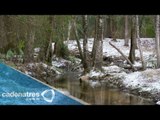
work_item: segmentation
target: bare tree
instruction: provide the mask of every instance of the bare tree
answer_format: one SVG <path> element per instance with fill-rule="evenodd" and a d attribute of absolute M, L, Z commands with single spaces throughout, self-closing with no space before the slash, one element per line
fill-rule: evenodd
<path fill-rule="evenodd" d="M 136 29 L 135 24 L 135 15 L 131 16 L 131 44 L 129 56 L 129 60 L 130 60 L 133 65 L 134 63 L 135 59 L 135 55 L 136 43 L 137 45 L 136 40 L 136 32 L 135 27 Z"/>
<path fill-rule="evenodd" d="M 68 44 L 70 37 L 71 29 L 72 25 L 71 27 L 71 21 L 69 19 L 68 26 L 68 33 L 67 38 L 67 42 Z"/>
<path fill-rule="evenodd" d="M 94 61 L 94 65 L 92 65 L 96 68 L 94 69 L 98 69 L 101 70 L 102 69 L 103 57 L 103 20 L 102 15 L 98 15 L 97 18 L 98 16 L 98 21 L 97 19 L 98 24 L 97 35 L 97 39 L 96 39 L 93 41 L 97 43 L 95 43 L 96 48 Z"/>
<path fill-rule="evenodd" d="M 160 32 L 159 34 L 160 31 L 159 26 L 160 28 L 159 24 L 160 26 L 160 19 L 159 15 L 156 15 L 156 47 L 157 61 L 157 68 L 160 68 Z"/>
<path fill-rule="evenodd" d="M 143 57 L 143 52 L 142 51 L 140 38 L 139 33 L 139 17 L 140 16 L 136 15 L 136 29 L 137 35 L 136 33 L 137 37 L 137 40 L 138 44 L 137 42 L 140 53 L 140 57 L 142 62 L 142 69 L 145 70 L 146 69 L 146 65 Z"/>
<path fill-rule="evenodd" d="M 6 46 L 7 42 L 6 36 L 5 27 L 4 15 L 3 15 L 1 16 L 0 17 L 0 41 L 1 45 L 0 43 L 0 49 L 1 51 L 0 52 L 4 52 L 4 46 Z"/>
<path fill-rule="evenodd" d="M 112 16 L 110 14 L 108 17 L 108 22 L 107 20 L 108 26 L 108 37 L 111 38 L 112 38 L 112 25 L 113 27 L 112 21 L 113 23 Z"/>
<path fill-rule="evenodd" d="M 50 29 L 49 33 L 47 34 L 49 34 L 48 39 L 48 43 L 47 41 L 48 45 L 46 53 L 46 61 L 51 62 L 52 60 L 51 61 L 52 57 L 52 34 L 55 28 L 54 29 L 55 25 L 54 27 L 55 21 L 55 20 L 54 16 L 50 16 L 49 18 L 49 22 L 51 26 Z"/>
<path fill-rule="evenodd" d="M 93 60 L 92 62 L 94 63 L 91 65 L 94 65 L 95 54 L 96 50 L 96 46 L 97 34 L 97 30 L 98 26 L 97 25 L 98 21 L 97 23 L 98 17 L 96 15 L 95 20 L 95 32 L 93 45 L 92 50 L 91 56 Z"/>
<path fill-rule="evenodd" d="M 34 51 L 33 50 L 34 46 L 35 32 L 33 25 L 34 27 L 34 17 L 32 16 L 28 16 L 28 22 L 27 20 L 28 26 L 28 28 L 26 36 L 26 41 L 25 52 L 24 50 L 25 54 L 24 61 L 25 62 L 29 63 L 27 62 L 33 62 L 33 56 L 34 58 L 33 53 Z"/>
<path fill-rule="evenodd" d="M 83 56 L 84 60 L 83 63 L 84 71 L 85 73 L 89 72 L 89 68 L 88 64 L 89 66 L 88 61 L 88 48 L 87 44 L 88 40 L 87 42 L 88 34 L 88 28 L 87 15 L 84 15 L 82 16 L 83 20 L 83 32 L 84 32 L 83 36 L 84 34 L 83 39 L 84 37 L 83 44 Z"/>
<path fill-rule="evenodd" d="M 129 42 L 128 29 L 128 15 L 125 15 L 125 42 L 124 46 L 129 46 Z"/>

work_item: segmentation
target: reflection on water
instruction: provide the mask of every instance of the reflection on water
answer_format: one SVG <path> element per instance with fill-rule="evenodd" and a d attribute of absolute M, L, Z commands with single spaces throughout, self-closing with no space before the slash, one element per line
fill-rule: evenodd
<path fill-rule="evenodd" d="M 94 88 L 86 84 L 80 84 L 78 78 L 75 73 L 67 73 L 56 79 L 50 79 L 48 80 L 49 84 L 53 85 L 53 86 L 62 91 L 66 93 L 67 94 L 71 94 L 71 95 L 80 99 L 88 103 L 98 105 L 151 105 L 155 104 L 153 102 L 140 97 L 135 96 L 124 92 L 119 91 L 118 89 L 114 89 L 108 88 L 104 85 L 100 87 L 96 87 Z"/>

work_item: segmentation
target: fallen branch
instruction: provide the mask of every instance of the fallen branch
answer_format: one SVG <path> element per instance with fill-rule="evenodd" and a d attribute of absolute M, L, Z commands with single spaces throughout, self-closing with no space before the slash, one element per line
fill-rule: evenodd
<path fill-rule="evenodd" d="M 127 61 L 131 66 L 132 70 L 135 71 L 136 70 L 132 63 L 131 62 L 120 50 L 121 49 L 119 49 L 109 41 L 109 44 L 117 50 Z"/>

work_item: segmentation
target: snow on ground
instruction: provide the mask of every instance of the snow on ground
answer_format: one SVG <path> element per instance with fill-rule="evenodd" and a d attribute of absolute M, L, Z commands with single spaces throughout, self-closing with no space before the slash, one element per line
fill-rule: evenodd
<path fill-rule="evenodd" d="M 117 42 L 112 41 L 111 40 L 110 38 L 105 38 L 103 41 L 103 55 L 108 57 L 109 56 L 121 56 L 121 54 L 114 48 L 110 45 L 109 46 L 109 41 L 111 41 L 111 44 L 112 43 L 118 48 L 127 56 L 129 56 L 129 47 L 124 46 L 124 39 L 117 39 Z M 143 53 L 144 57 L 146 60 L 150 58 L 148 57 L 153 54 L 155 45 L 154 38 L 140 38 L 141 42 L 142 48 L 144 52 Z M 75 40 L 70 40 L 67 42 L 64 42 L 67 44 L 68 43 L 68 46 L 69 50 L 74 51 L 78 51 L 78 49 L 77 44 Z M 88 41 L 88 49 L 91 53 L 92 50 L 94 38 L 89 38 Z M 136 51 L 136 57 L 140 57 L 140 54 L 138 48 Z M 83 45 L 83 39 L 80 39 L 80 43 L 83 50 L 82 43 Z"/>
<path fill-rule="evenodd" d="M 70 62 L 71 64 L 71 61 L 66 60 L 62 58 L 54 57 L 54 59 L 52 61 L 52 66 L 58 67 L 58 68 L 62 67 L 66 67 Z"/>
<path fill-rule="evenodd" d="M 102 67 L 104 71 L 103 72 L 91 70 L 89 74 L 88 75 L 91 80 L 91 83 L 90 83 L 92 87 L 95 87 L 100 84 L 99 81 L 92 81 L 92 78 L 99 78 L 105 76 L 107 74 L 114 75 L 114 77 L 121 78 L 117 80 L 120 80 L 125 87 L 131 89 L 131 90 L 135 90 L 138 89 L 140 93 L 141 92 L 150 92 L 151 94 L 155 94 L 160 92 L 160 77 L 159 72 L 160 74 L 160 69 L 148 69 L 144 71 L 139 71 L 128 74 L 125 73 L 122 68 L 121 68 L 117 66 L 113 66 L 105 67 L 104 66 Z"/>
<path fill-rule="evenodd" d="M 160 101 L 159 101 L 155 104 L 160 105 Z"/>
<path fill-rule="evenodd" d="M 141 67 L 142 65 L 142 63 L 135 61 L 136 62 L 132 65 L 135 67 Z"/>
<path fill-rule="evenodd" d="M 89 83 L 92 88 L 98 87 L 102 85 L 101 84 L 99 81 L 90 81 Z"/>
<path fill-rule="evenodd" d="M 107 73 L 118 73 L 122 71 L 122 68 L 119 67 L 115 65 L 113 66 L 106 67 L 104 66 L 102 67 L 106 74 Z"/>
<path fill-rule="evenodd" d="M 124 85 L 125 83 L 125 86 L 130 88 L 135 89 L 139 88 L 141 91 L 147 91 L 152 93 L 159 92 L 160 92 L 160 79 L 159 72 L 160 74 L 160 69 L 154 69 L 156 70 L 151 69 L 147 69 L 149 70 L 146 70 L 142 72 L 136 72 L 129 74 L 128 73 L 123 81 Z"/>
<path fill-rule="evenodd" d="M 127 74 L 123 71 L 124 69 L 119 67 L 115 65 L 113 66 L 107 66 L 109 67 L 104 66 L 102 67 L 103 71 L 104 72 L 93 70 L 93 69 L 89 72 L 90 73 L 86 75 L 92 80 L 93 79 L 101 79 L 105 77 L 107 75 L 114 75 L 116 77 L 120 78 L 126 75 Z"/>
<path fill-rule="evenodd" d="M 96 77 L 101 77 L 105 74 L 100 71 L 97 71 L 91 70 L 89 74 L 90 79 L 91 78 Z"/>

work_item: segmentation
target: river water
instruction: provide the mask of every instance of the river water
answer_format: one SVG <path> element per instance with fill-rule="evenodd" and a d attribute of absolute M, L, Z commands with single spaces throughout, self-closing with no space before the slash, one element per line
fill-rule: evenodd
<path fill-rule="evenodd" d="M 56 88 L 60 90 L 66 94 L 69 94 L 86 102 L 92 105 L 151 105 L 155 104 L 151 100 L 140 97 L 130 94 L 126 92 L 120 91 L 119 89 L 113 88 L 108 88 L 108 87 L 104 85 L 97 87 L 93 87 L 88 84 L 80 84 L 76 73 L 72 73 L 67 72 L 69 73 L 64 74 L 59 77 L 51 79 L 48 79 L 48 83 Z"/>

